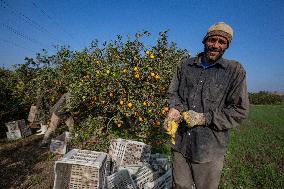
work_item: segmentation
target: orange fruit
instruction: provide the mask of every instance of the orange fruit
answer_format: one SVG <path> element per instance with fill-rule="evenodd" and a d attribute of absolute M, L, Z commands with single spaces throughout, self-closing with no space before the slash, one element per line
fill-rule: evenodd
<path fill-rule="evenodd" d="M 122 71 L 123 73 L 127 73 L 127 69 L 123 69 Z"/>
<path fill-rule="evenodd" d="M 156 75 L 155 78 L 156 80 L 160 80 L 160 76 L 158 75 Z"/>
<path fill-rule="evenodd" d="M 138 73 L 133 76 L 137 79 L 140 77 Z"/>
<path fill-rule="evenodd" d="M 156 73 L 152 72 L 149 74 L 153 77 L 156 75 L 154 74 Z"/>
<path fill-rule="evenodd" d="M 130 108 L 134 107 L 132 106 L 134 105 L 130 102 L 126 105 Z"/>

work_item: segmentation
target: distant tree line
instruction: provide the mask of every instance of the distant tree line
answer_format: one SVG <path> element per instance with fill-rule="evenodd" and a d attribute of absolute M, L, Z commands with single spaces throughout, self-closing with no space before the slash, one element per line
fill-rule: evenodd
<path fill-rule="evenodd" d="M 260 105 L 269 105 L 267 104 L 274 105 L 283 104 L 284 100 L 284 95 L 276 94 L 278 93 L 273 93 L 266 91 L 261 91 L 257 93 L 249 93 L 249 99 L 251 104 Z"/>

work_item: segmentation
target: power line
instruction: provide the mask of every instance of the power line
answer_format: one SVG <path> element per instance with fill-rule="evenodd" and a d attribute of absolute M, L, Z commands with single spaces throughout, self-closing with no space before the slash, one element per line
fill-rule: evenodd
<path fill-rule="evenodd" d="M 0 24 L 3 28 L 4 28 L 13 33 L 19 37 L 26 40 L 44 47 L 44 46 L 48 46 L 49 45 L 45 45 L 39 41 L 35 39 L 30 37 L 22 32 L 21 32 L 17 30 L 11 26 L 7 24 L 3 23 Z M 51 50 L 50 48 L 47 49 Z"/>
<path fill-rule="evenodd" d="M 62 28 L 58 22 L 57 22 L 49 15 L 47 13 L 44 9 L 40 7 L 34 2 L 32 2 L 33 6 L 38 9 L 39 9 L 42 14 L 44 15 L 50 20 L 61 30 L 65 33 L 69 35 L 69 37 L 73 38 L 73 37 L 70 32 L 67 32 L 63 27 Z"/>
<path fill-rule="evenodd" d="M 5 8 L 9 8 L 11 13 L 17 16 L 19 16 L 27 23 L 33 26 L 37 29 L 42 32 L 44 32 L 50 35 L 50 36 L 53 40 L 57 41 L 58 40 L 53 37 L 54 35 L 45 28 L 39 24 L 35 21 L 30 18 L 21 12 L 17 10 L 12 7 L 4 0 L 0 0 L 1 2 L 0 6 L 5 9 Z"/>

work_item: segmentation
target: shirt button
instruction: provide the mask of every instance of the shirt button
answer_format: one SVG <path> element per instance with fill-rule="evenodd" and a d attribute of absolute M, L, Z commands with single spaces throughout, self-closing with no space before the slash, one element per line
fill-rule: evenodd
<path fill-rule="evenodd" d="M 193 109 L 194 108 L 197 106 L 193 105 Z"/>
<path fill-rule="evenodd" d="M 201 80 L 200 82 L 202 83 L 204 81 Z"/>

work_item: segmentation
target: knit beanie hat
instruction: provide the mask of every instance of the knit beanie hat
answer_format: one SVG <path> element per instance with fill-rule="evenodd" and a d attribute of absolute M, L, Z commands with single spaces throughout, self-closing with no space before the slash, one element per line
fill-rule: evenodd
<path fill-rule="evenodd" d="M 211 36 L 216 36 L 214 35 L 225 37 L 227 39 L 228 43 L 230 43 L 232 39 L 233 35 L 233 30 L 230 26 L 223 22 L 219 22 L 215 24 L 210 27 L 209 28 L 206 35 L 203 39 L 202 43 L 204 43 L 207 38 Z"/>

